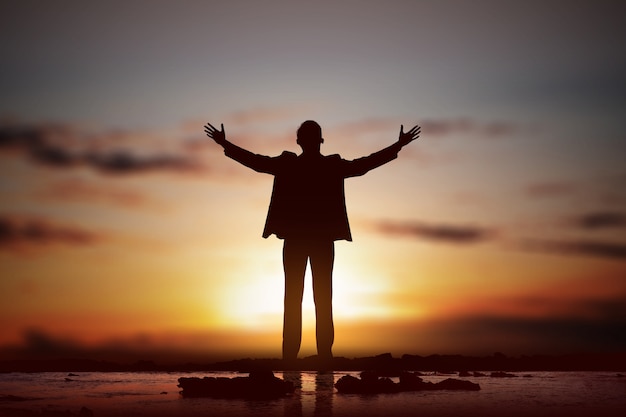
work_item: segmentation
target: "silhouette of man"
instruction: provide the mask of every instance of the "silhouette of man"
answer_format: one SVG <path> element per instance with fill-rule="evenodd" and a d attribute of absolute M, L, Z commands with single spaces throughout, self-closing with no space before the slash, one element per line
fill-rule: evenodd
<path fill-rule="evenodd" d="M 302 326 L 302 301 L 307 260 L 311 266 L 316 319 L 316 338 L 318 357 L 327 361 L 331 359 L 334 336 L 332 309 L 332 274 L 334 259 L 334 240 L 352 240 L 345 204 L 344 179 L 362 175 L 396 158 L 401 148 L 419 137 L 421 127 L 415 126 L 405 134 L 402 124 L 398 141 L 387 148 L 365 157 L 353 160 L 345 160 L 336 154 L 327 156 L 321 154 L 320 149 L 323 142 L 321 127 L 315 121 L 304 121 L 297 131 L 297 144 L 303 149 L 300 155 L 285 150 L 280 156 L 272 157 L 254 154 L 226 140 L 223 123 L 219 130 L 209 123 L 205 126 L 205 133 L 224 148 L 225 155 L 258 172 L 274 175 L 273 191 L 263 233 L 264 239 L 273 234 L 284 240 L 283 253 L 283 263 L 285 279 L 283 335 L 282 355 L 286 362 L 294 362 L 300 349 Z"/>

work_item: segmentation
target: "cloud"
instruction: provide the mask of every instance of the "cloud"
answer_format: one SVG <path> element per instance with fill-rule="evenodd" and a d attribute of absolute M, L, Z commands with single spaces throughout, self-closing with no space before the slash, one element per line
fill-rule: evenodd
<path fill-rule="evenodd" d="M 38 164 L 58 168 L 68 168 L 80 166 L 87 166 L 104 173 L 117 174 L 126 174 L 156 171 L 168 171 L 179 172 L 200 170 L 202 165 L 189 154 L 182 145 L 180 152 L 162 151 L 146 153 L 146 144 L 142 147 L 132 141 L 140 142 L 146 139 L 145 134 L 138 133 L 134 135 L 117 131 L 106 132 L 97 137 L 79 132 L 77 128 L 70 125 L 43 125 L 39 126 L 0 126 L 0 151 L 22 153 Z M 153 138 L 152 144 L 148 140 L 148 145 L 156 146 L 157 139 Z M 140 149 L 132 151 L 132 147 Z"/>
<path fill-rule="evenodd" d="M 432 136 L 439 137 L 448 136 L 456 134 L 475 134 L 485 138 L 499 138 L 515 134 L 520 128 L 516 125 L 510 122 L 498 121 L 481 123 L 467 119 L 444 120 L 426 119 L 421 122 L 422 130 L 424 136 Z"/>
<path fill-rule="evenodd" d="M 468 298 L 466 307 L 439 318 L 434 318 L 423 337 L 429 337 L 437 341 L 437 350 L 447 350 L 446 345 L 455 346 L 462 346 L 469 351 L 501 351 L 522 354 L 624 351 L 626 347 L 626 294 L 623 289 L 615 288 L 612 295 L 607 290 L 604 295 L 592 292 L 587 296 L 580 292 L 576 295 L 552 291 L 552 288 L 544 288 L 544 292 L 522 295 L 502 295 L 494 299 Z"/>
<path fill-rule="evenodd" d="M 413 221 L 408 222 L 380 221 L 373 225 L 376 230 L 382 234 L 414 237 L 423 239 L 453 243 L 464 244 L 476 243 L 488 240 L 492 238 L 494 234 L 494 230 L 480 227 L 436 224 L 436 225 Z"/>
<path fill-rule="evenodd" d="M 527 239 L 520 242 L 518 245 L 521 249 L 531 251 L 571 255 L 578 256 L 588 256 L 622 260 L 626 260 L 626 244 L 615 243 L 611 242 L 587 241 L 556 241 L 533 239 Z"/>
<path fill-rule="evenodd" d="M 163 170 L 174 171 L 190 171 L 200 167 L 198 164 L 186 157 L 167 155 L 153 155 L 145 157 L 141 157 L 129 152 L 121 151 L 116 151 L 108 154 L 98 154 L 92 153 L 84 155 L 83 161 L 86 165 L 91 166 L 103 172 L 121 174 Z"/>
<path fill-rule="evenodd" d="M 62 354 L 75 354 L 81 350 L 78 343 L 72 340 L 66 339 L 56 338 L 42 331 L 35 329 L 27 329 L 23 335 L 23 348 L 25 352 L 39 356 L 44 356 Z"/>
<path fill-rule="evenodd" d="M 52 183 L 38 193 L 38 196 L 44 199 L 50 199 L 68 201 L 107 202 L 131 207 L 138 206 L 143 206 L 152 203 L 146 195 L 136 190 L 109 185 L 103 186 L 90 182 L 76 178 L 72 178 Z"/>
<path fill-rule="evenodd" d="M 414 124 L 420 124 L 423 136 L 445 136 L 457 133 L 465 133 L 472 132 L 477 129 L 477 124 L 467 119 L 449 120 L 438 120 L 428 119 L 411 123 L 411 121 L 401 121 L 397 119 L 385 118 L 368 118 L 352 122 L 346 123 L 333 128 L 333 133 L 344 135 L 356 136 L 373 133 L 390 132 L 398 133 L 401 124 L 404 125 L 405 131 L 408 131 Z"/>
<path fill-rule="evenodd" d="M 414 237 L 419 239 L 461 244 L 471 244 L 498 239 L 497 231 L 489 227 L 466 225 L 432 224 L 416 221 L 397 221 L 383 220 L 371 223 L 369 227 L 381 234 L 388 235 Z M 587 256 L 622 260 L 626 258 L 626 244 L 612 242 L 585 240 L 550 240 L 529 238 L 516 241 L 512 247 L 524 251 L 551 253 L 573 256 Z M 583 228 L 590 229 L 604 227 L 624 227 L 624 217 L 615 213 L 592 213 L 578 219 L 576 224 Z"/>
<path fill-rule="evenodd" d="M 382 133 L 387 134 L 392 131 L 395 136 L 399 131 L 400 125 L 403 124 L 405 132 L 416 124 L 421 126 L 421 137 L 441 137 L 459 134 L 475 134 L 487 138 L 498 138 L 514 134 L 520 130 L 519 126 L 509 122 L 501 121 L 488 122 L 484 123 L 463 118 L 455 119 L 442 119 L 406 120 L 401 120 L 393 118 L 366 118 L 364 119 L 342 124 L 331 128 L 332 135 L 351 136 L 360 136 L 368 134 L 378 134 Z"/>
<path fill-rule="evenodd" d="M 44 328 L 23 329 L 19 343 L 0 345 L 0 357 L 4 359 L 15 359 L 30 360 L 37 359 L 80 358 L 94 360 L 117 361 L 121 363 L 132 363 L 147 359 L 161 363 L 205 363 L 213 361 L 249 357 L 254 354 L 266 357 L 274 353 L 272 349 L 266 347 L 276 340 L 277 335 L 258 331 L 255 335 L 226 331 L 218 331 L 191 333 L 170 332 L 166 331 L 160 334 L 140 333 L 128 335 L 122 338 L 111 339 L 88 343 L 79 339 L 65 337 Z"/>
<path fill-rule="evenodd" d="M 98 241 L 102 237 L 94 233 L 78 227 L 59 224 L 42 218 L 27 218 L 13 217 L 5 215 L 0 216 L 0 249 L 19 249 L 25 246 L 40 245 L 44 245 L 52 243 L 60 243 L 68 245 L 75 245 L 79 246 L 92 244 Z"/>
<path fill-rule="evenodd" d="M 575 224 L 581 228 L 590 230 L 611 228 L 626 227 L 626 214 L 620 212 L 602 211 L 584 214 L 575 220 Z"/>
<path fill-rule="evenodd" d="M 468 345 L 473 340 L 477 348 L 487 349 L 485 343 L 491 343 L 492 350 L 517 350 L 525 353 L 550 352 L 555 353 L 623 351 L 626 347 L 626 335 L 623 331 L 626 327 L 626 322 L 623 315 L 602 318 L 593 320 L 587 318 L 569 317 L 549 317 L 535 318 L 492 316 L 457 318 L 454 322 L 442 323 L 440 332 L 448 334 L 451 339 L 465 338 Z"/>
<path fill-rule="evenodd" d="M 547 197 L 555 197 L 572 194 L 576 190 L 576 186 L 572 183 L 568 182 L 544 182 L 540 183 L 536 183 L 528 185 L 525 190 L 527 195 L 534 197 L 542 198 Z"/>

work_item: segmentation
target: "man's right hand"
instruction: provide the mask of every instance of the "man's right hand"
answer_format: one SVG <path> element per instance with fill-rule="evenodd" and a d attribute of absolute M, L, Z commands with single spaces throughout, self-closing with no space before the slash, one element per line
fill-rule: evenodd
<path fill-rule="evenodd" d="M 207 136 L 213 139 L 218 145 L 224 146 L 226 142 L 225 132 L 223 124 L 221 124 L 221 130 L 217 130 L 212 124 L 207 122 L 207 123 L 204 127 L 205 132 Z"/>

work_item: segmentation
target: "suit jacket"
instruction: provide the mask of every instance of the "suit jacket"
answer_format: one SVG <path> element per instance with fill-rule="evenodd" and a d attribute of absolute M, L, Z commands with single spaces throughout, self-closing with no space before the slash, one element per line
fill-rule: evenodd
<path fill-rule="evenodd" d="M 227 141 L 224 147 L 227 156 L 256 171 L 274 175 L 273 189 L 263 234 L 264 239 L 273 234 L 282 239 L 299 239 L 352 240 L 345 202 L 344 179 L 361 175 L 396 158 L 401 145 L 395 144 L 368 156 L 353 160 L 345 160 L 336 154 L 327 156 L 305 156 L 286 151 L 275 158 L 252 153 Z"/>

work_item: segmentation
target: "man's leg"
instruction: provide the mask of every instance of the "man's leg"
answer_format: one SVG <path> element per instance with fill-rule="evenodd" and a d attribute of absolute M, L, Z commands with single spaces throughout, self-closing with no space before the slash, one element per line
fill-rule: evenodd
<path fill-rule="evenodd" d="M 321 242 L 316 242 L 310 253 L 314 297 L 316 316 L 316 336 L 318 356 L 323 359 L 328 359 L 332 358 L 332 347 L 334 340 L 334 330 L 332 310 L 332 274 L 334 259 L 334 241 L 323 241 Z"/>
<path fill-rule="evenodd" d="M 285 239 L 283 249 L 283 263 L 285 278 L 284 311 L 283 334 L 283 340 L 282 351 L 284 360 L 291 361 L 296 359 L 301 344 L 302 322 L 302 302 L 305 272 L 308 256 L 301 241 Z"/>

